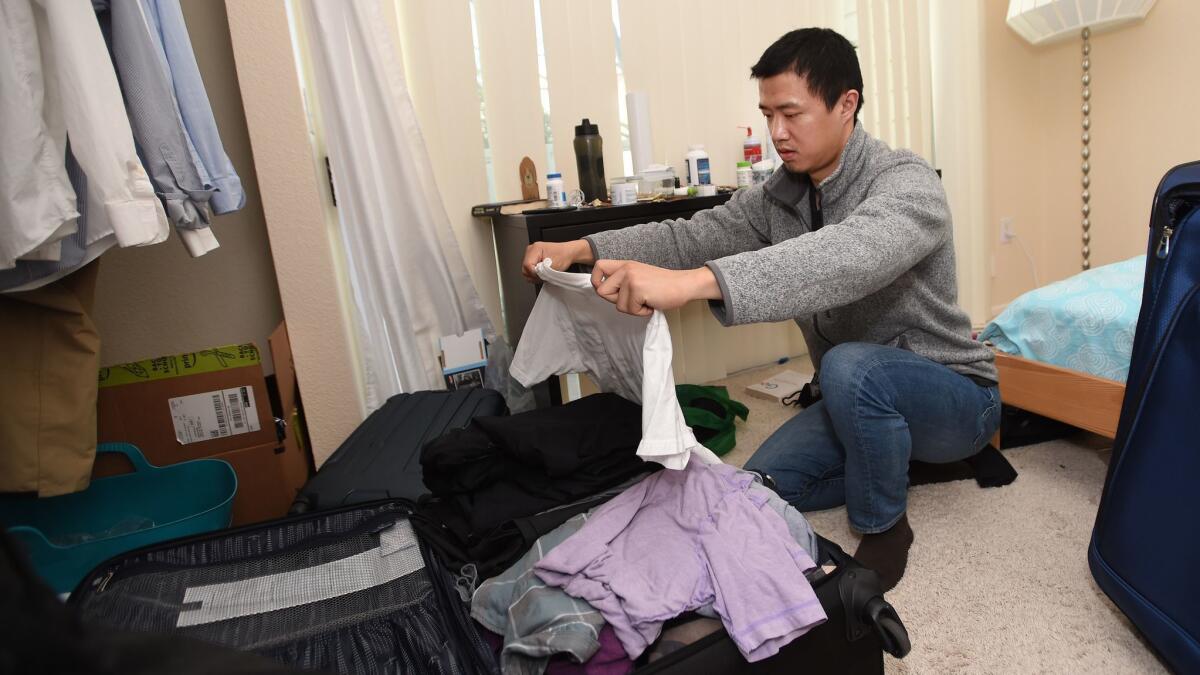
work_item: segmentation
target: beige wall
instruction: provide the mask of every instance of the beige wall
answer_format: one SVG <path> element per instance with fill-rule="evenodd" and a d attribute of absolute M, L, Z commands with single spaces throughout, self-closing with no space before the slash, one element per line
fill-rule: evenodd
<path fill-rule="evenodd" d="M 263 206 L 280 297 L 287 320 L 297 378 L 302 392 L 314 460 L 319 467 L 364 417 L 365 410 L 350 329 L 346 291 L 336 268 L 336 231 L 325 215 L 324 168 L 314 157 L 295 60 L 286 3 L 255 0 L 227 0 L 225 5 L 249 137 L 259 175 Z"/>
<path fill-rule="evenodd" d="M 266 350 L 266 337 L 283 318 L 233 57 L 225 5 L 207 0 L 183 0 L 183 9 L 199 65 L 225 148 L 246 188 L 247 200 L 244 210 L 215 218 L 213 229 L 222 247 L 200 258 L 192 259 L 173 234 L 171 241 L 149 247 L 111 250 L 102 257 L 98 279 L 95 318 L 102 340 L 101 362 L 105 365 L 224 344 L 253 341 Z"/>
<path fill-rule="evenodd" d="M 985 100 L 987 131 L 989 237 L 994 256 L 991 302 L 995 309 L 1035 286 L 1028 264 L 1017 244 L 999 245 L 999 218 L 1012 215 L 1016 232 L 1034 257 L 1043 285 L 1079 272 L 1081 240 L 1081 42 L 1078 38 L 1045 48 L 1033 48 L 1005 25 L 1007 1 L 991 0 L 985 4 Z M 1166 170 L 1180 163 L 1200 159 L 1200 129 L 1193 112 L 1200 106 L 1200 89 L 1192 86 L 1189 67 L 1200 58 L 1200 44 L 1194 40 L 1195 27 L 1200 25 L 1200 4 L 1191 0 L 1159 0 L 1143 23 L 1091 37 L 1091 143 L 1092 267 L 1114 262 L 1145 252 L 1148 217 L 1153 190 Z"/>

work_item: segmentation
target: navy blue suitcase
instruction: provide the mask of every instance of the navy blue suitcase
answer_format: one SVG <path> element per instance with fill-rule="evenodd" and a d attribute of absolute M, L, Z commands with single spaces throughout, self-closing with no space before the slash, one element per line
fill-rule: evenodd
<path fill-rule="evenodd" d="M 1089 550 L 1089 565 L 1099 586 L 1142 632 L 1153 647 L 1178 672 L 1200 672 L 1200 524 L 1197 495 L 1200 484 L 1200 441 L 1194 425 L 1200 402 L 1195 393 L 1200 377 L 1200 210 L 1200 161 L 1175 167 L 1160 181 L 1152 209 L 1144 291 L 1120 421 Z"/>

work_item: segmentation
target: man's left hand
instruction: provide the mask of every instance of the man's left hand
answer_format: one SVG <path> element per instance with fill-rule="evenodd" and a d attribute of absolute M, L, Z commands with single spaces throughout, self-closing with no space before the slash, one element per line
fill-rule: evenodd
<path fill-rule="evenodd" d="M 598 295 L 616 305 L 619 311 L 636 316 L 648 316 L 655 310 L 667 310 L 680 307 L 693 299 L 721 299 L 719 286 L 713 273 L 707 266 L 689 270 L 670 270 L 633 261 L 617 260 L 599 260 L 594 265 L 591 281 Z"/>

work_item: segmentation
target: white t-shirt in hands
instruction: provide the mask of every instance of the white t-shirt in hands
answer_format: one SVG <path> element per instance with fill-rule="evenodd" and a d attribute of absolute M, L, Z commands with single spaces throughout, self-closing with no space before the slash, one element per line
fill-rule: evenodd
<path fill-rule="evenodd" d="M 686 423 L 676 397 L 672 366 L 672 344 L 667 321 L 662 312 L 656 310 L 647 318 L 620 313 L 616 307 L 596 294 L 588 274 L 561 272 L 551 268 L 548 258 L 536 266 L 536 272 L 545 283 L 525 326 L 510 369 L 511 374 L 526 387 L 544 381 L 548 376 L 587 372 L 602 391 L 613 392 L 642 405 L 642 439 L 637 452 L 644 460 L 658 462 L 668 469 L 683 470 L 693 452 L 704 463 L 720 463 L 720 459 L 697 441 Z"/>

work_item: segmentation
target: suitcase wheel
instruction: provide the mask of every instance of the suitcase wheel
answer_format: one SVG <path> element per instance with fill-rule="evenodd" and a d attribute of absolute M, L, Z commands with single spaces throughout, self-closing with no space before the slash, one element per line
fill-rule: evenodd
<path fill-rule="evenodd" d="M 882 644 L 883 650 L 897 658 L 902 658 L 910 652 L 911 644 L 907 631 L 894 608 L 881 597 L 875 597 L 869 602 L 864 610 L 868 618 L 867 623 L 873 626 L 875 632 Z"/>

